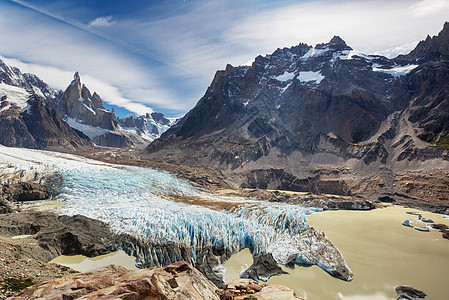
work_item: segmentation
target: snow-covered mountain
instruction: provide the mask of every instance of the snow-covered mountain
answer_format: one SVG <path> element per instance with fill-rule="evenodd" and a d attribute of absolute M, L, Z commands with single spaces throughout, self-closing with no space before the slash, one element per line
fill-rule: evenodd
<path fill-rule="evenodd" d="M 165 118 L 163 114 L 154 112 L 150 114 L 148 113 L 144 115 L 129 115 L 122 118 L 118 118 L 118 122 L 122 129 L 135 134 L 146 140 L 150 142 L 154 140 L 159 137 L 172 126 L 176 123 L 177 119 L 171 119 Z"/>
<path fill-rule="evenodd" d="M 401 190 L 397 181 L 405 171 L 418 172 L 422 169 L 442 168 L 448 171 L 449 141 L 449 22 L 437 36 L 430 37 L 419 43 L 411 53 L 391 59 L 376 55 L 367 55 L 356 52 L 337 35 L 328 42 L 314 46 L 302 44 L 289 48 L 278 49 L 269 55 L 256 57 L 251 66 L 230 66 L 217 72 L 205 94 L 193 109 L 158 139 L 149 145 L 144 155 L 147 159 L 221 169 L 231 183 L 241 187 L 279 189 L 348 195 L 359 193 L 372 196 L 374 190 L 382 190 L 393 199 L 416 190 L 412 196 L 423 200 L 418 192 L 426 188 L 433 190 L 425 194 L 440 202 L 440 197 L 428 195 L 444 195 L 442 186 L 428 184 L 411 189 L 405 185 Z M 364 180 L 371 180 L 377 176 L 378 189 L 371 188 Z"/>
<path fill-rule="evenodd" d="M 57 118 L 57 123 L 64 123 L 64 125 L 56 126 L 49 126 L 56 136 L 59 127 L 65 128 L 67 123 L 83 140 L 92 140 L 96 145 L 114 147 L 143 147 L 156 138 L 174 123 L 166 118 L 161 114 L 154 113 L 147 117 L 135 117 L 136 122 L 126 121 L 130 128 L 122 128 L 113 110 L 109 112 L 105 107 L 103 101 L 97 93 L 92 94 L 86 86 L 82 84 L 79 74 L 75 72 L 74 79 L 68 86 L 65 91 L 55 91 L 47 84 L 33 74 L 21 73 L 19 69 L 9 66 L 0 60 L 0 116 L 3 121 L 3 128 L 10 128 L 9 132 L 2 129 L 3 138 L 0 143 L 11 146 L 38 148 L 46 148 L 47 143 L 37 145 L 33 139 L 27 132 L 21 116 L 29 116 L 23 113 L 30 113 L 30 106 L 28 99 L 32 96 L 34 102 L 45 108 L 50 115 L 55 114 L 56 116 L 49 118 Z M 67 150 L 74 150 L 72 146 L 61 146 Z M 11 123 L 12 114 L 16 121 Z M 84 145 L 78 141 L 74 145 Z M 6 127 L 5 119 L 10 121 Z M 89 141 L 90 148 L 94 145 Z M 70 138 L 64 132 L 63 136 Z M 22 120 L 18 123 L 17 118 Z"/>
<path fill-rule="evenodd" d="M 72 127 L 86 134 L 96 145 L 111 147 L 136 147 L 143 146 L 148 143 L 138 136 L 127 131 L 121 129 L 114 112 L 106 110 L 103 102 L 97 92 L 92 94 L 86 86 L 82 83 L 78 72 L 75 72 L 73 80 L 62 94 L 52 104 L 65 121 Z"/>
<path fill-rule="evenodd" d="M 0 61 L 0 144 L 10 146 L 57 150 L 70 151 L 84 150 L 93 148 L 93 145 L 89 138 L 82 133 L 72 128 L 62 120 L 55 110 L 50 107 L 47 102 L 57 98 L 58 93 L 54 91 L 46 84 L 36 76 L 31 74 L 23 74 L 16 68 L 12 68 Z"/>

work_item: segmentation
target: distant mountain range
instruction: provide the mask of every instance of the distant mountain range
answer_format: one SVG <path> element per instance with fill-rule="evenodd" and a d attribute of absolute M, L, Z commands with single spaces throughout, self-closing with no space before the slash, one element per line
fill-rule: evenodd
<path fill-rule="evenodd" d="M 75 73 L 73 81 L 68 86 L 65 91 L 56 91 L 36 76 L 32 74 L 22 74 L 19 69 L 7 66 L 4 62 L 0 60 L 0 125 L 2 129 L 0 136 L 0 144 L 11 146 L 45 149 L 75 151 L 94 147 L 94 143 L 99 146 L 116 147 L 143 147 L 156 138 L 173 124 L 174 120 L 167 119 L 160 113 L 147 114 L 143 116 L 132 116 L 122 119 L 116 117 L 114 110 L 108 111 L 99 95 L 90 91 L 81 81 L 79 74 Z"/>
<path fill-rule="evenodd" d="M 399 191 L 397 186 L 406 172 L 431 169 L 449 170 L 449 22 L 438 35 L 421 41 L 411 53 L 391 59 L 377 55 L 366 55 L 355 51 L 338 36 L 333 37 L 330 42 L 313 46 L 302 44 L 289 48 L 278 49 L 270 55 L 256 57 L 252 65 L 235 67 L 227 65 L 225 70 L 217 72 L 210 86 L 194 108 L 175 125 L 147 147 L 143 156 L 148 159 L 174 163 L 217 168 L 223 172 L 230 183 L 240 187 L 280 189 L 338 194 L 368 194 L 373 190 L 379 190 L 389 197 L 398 193 L 417 196 L 419 188 L 403 188 Z M 443 197 L 439 188 L 435 188 L 433 198 Z M 373 183 L 377 188 L 367 186 L 368 179 Z"/>

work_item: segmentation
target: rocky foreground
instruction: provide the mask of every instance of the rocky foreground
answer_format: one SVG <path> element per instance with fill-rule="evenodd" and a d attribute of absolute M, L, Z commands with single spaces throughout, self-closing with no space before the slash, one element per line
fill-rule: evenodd
<path fill-rule="evenodd" d="M 291 289 L 283 286 L 260 284 L 253 280 L 243 279 L 235 280 L 223 289 L 219 289 L 197 270 L 185 262 L 176 262 L 164 268 L 157 268 L 129 271 L 124 268 L 112 265 L 89 272 L 70 275 L 26 288 L 21 294 L 11 299 L 34 299 L 38 298 L 53 299 L 255 299 L 299 299 Z"/>

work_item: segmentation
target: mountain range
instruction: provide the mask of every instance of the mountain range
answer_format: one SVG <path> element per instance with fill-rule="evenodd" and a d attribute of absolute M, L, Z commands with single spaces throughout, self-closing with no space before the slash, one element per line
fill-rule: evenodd
<path fill-rule="evenodd" d="M 120 119 L 116 117 L 114 110 L 110 111 L 106 109 L 100 96 L 96 92 L 92 94 L 82 82 L 77 71 L 73 80 L 64 91 L 53 90 L 50 86 L 33 74 L 21 73 L 19 69 L 7 65 L 0 59 L 0 125 L 2 129 L 0 136 L 0 144 L 10 146 L 67 151 L 80 151 L 90 149 L 96 145 L 110 147 L 128 148 L 143 147 L 156 138 L 173 124 L 174 120 L 166 119 L 161 113 L 153 113 L 140 116 L 134 115 Z"/>
<path fill-rule="evenodd" d="M 355 51 L 338 36 L 334 36 L 329 42 L 312 46 L 302 43 L 294 47 L 279 49 L 269 55 L 256 57 L 251 66 L 226 66 L 225 70 L 218 71 L 203 97 L 181 120 L 148 146 L 142 154 L 145 159 L 219 169 L 232 186 L 247 188 L 264 188 L 344 195 L 358 195 L 391 201 L 398 199 L 433 199 L 446 205 L 449 163 L 449 23 L 445 23 L 442 31 L 436 36 L 424 39 L 408 54 L 390 59 L 379 55 L 367 55 Z M 432 183 L 432 178 L 442 178 Z"/>

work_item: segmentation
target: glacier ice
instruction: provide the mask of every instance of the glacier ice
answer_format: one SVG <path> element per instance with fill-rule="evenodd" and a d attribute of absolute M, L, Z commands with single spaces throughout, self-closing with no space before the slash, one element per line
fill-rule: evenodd
<path fill-rule="evenodd" d="M 278 263 L 286 264 L 293 260 L 299 264 L 316 264 L 333 275 L 339 272 L 349 274 L 340 276 L 344 279 L 353 278 L 351 273 L 339 251 L 322 233 L 313 229 L 306 223 L 308 215 L 321 209 L 278 203 L 274 203 L 239 197 L 226 197 L 211 194 L 168 172 L 138 167 L 112 165 L 65 154 L 21 149 L 15 152 L 0 146 L 0 164 L 11 160 L 18 170 L 33 169 L 57 171 L 65 179 L 58 198 L 66 203 L 63 212 L 69 215 L 80 214 L 103 221 L 109 224 L 114 232 L 129 234 L 141 240 L 160 243 L 176 243 L 192 249 L 194 255 L 199 250 L 219 245 L 234 254 L 247 247 L 255 254 L 271 253 Z M 172 201 L 173 198 L 200 199 L 215 202 L 235 203 L 230 210 L 214 209 L 181 201 Z M 20 157 L 27 157 L 26 161 Z"/>

